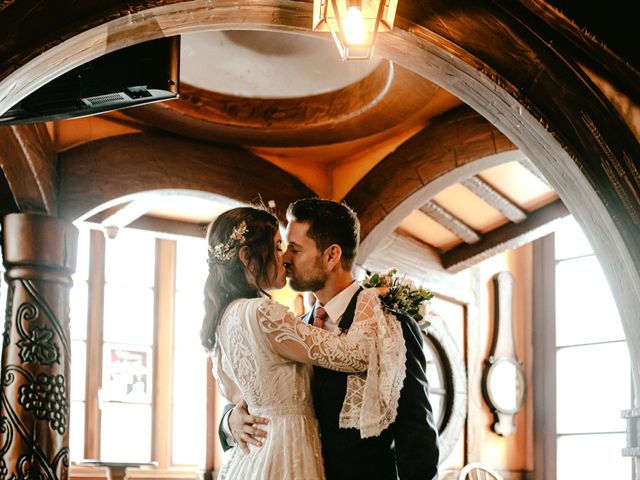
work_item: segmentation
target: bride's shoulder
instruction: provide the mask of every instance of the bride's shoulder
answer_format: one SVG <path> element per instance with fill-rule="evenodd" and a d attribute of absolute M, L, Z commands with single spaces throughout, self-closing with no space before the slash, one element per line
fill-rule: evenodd
<path fill-rule="evenodd" d="M 286 313 L 289 308 L 268 297 L 262 297 L 258 299 L 255 299 L 257 308 L 259 312 L 268 317 L 272 319 L 277 318 L 283 317 Z"/>

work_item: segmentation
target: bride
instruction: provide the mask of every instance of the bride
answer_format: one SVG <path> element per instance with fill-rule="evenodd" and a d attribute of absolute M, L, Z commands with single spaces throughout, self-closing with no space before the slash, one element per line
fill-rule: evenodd
<path fill-rule="evenodd" d="M 235 447 L 221 470 L 218 479 L 325 479 L 318 425 L 314 415 L 310 385 L 311 365 L 354 374 L 348 384 L 340 419 L 347 425 L 360 429 L 362 435 L 371 435 L 371 424 L 385 417 L 391 424 L 396 413 L 398 394 L 390 391 L 401 387 L 404 376 L 404 357 L 380 365 L 378 354 L 394 342 L 402 341 L 402 331 L 396 320 L 382 314 L 378 289 L 363 290 L 358 298 L 354 322 L 348 332 L 339 336 L 307 324 L 298 319 L 285 307 L 272 300 L 266 291 L 281 288 L 287 283 L 282 257 L 284 249 L 277 219 L 267 211 L 252 207 L 241 207 L 224 212 L 210 226 L 207 234 L 209 274 L 205 288 L 205 314 L 202 330 L 202 343 L 214 359 L 214 373 L 220 393 L 233 404 L 245 399 L 252 414 L 268 418 L 270 432 L 262 448 L 252 449 L 247 456 Z"/>

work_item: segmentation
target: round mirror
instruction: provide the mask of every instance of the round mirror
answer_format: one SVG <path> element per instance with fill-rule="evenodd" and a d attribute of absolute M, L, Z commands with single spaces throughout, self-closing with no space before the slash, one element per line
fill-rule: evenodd
<path fill-rule="evenodd" d="M 486 380 L 486 389 L 491 405 L 498 411 L 508 414 L 515 414 L 520 408 L 524 400 L 525 386 L 524 374 L 521 365 L 513 359 L 509 358 L 500 358 L 491 364 L 488 370 Z"/>

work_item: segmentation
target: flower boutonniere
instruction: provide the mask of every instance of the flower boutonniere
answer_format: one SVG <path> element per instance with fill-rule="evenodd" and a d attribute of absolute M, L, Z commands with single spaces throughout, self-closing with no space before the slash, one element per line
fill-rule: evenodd
<path fill-rule="evenodd" d="M 363 280 L 362 285 L 365 288 L 390 287 L 390 293 L 380 299 L 383 308 L 391 313 L 398 314 L 409 315 L 422 324 L 425 323 L 430 323 L 426 317 L 428 303 L 433 297 L 433 293 L 427 289 L 423 288 L 417 287 L 414 282 L 405 276 L 399 277 L 397 269 L 393 268 L 385 274 L 375 273 L 371 274 Z"/>

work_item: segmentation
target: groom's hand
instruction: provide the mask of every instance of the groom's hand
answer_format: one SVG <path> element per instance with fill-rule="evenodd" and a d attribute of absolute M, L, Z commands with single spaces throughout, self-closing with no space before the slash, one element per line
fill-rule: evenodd
<path fill-rule="evenodd" d="M 228 422 L 230 430 L 237 444 L 245 454 L 249 454 L 249 444 L 259 447 L 263 445 L 261 439 L 266 438 L 267 432 L 255 425 L 264 425 L 268 424 L 268 419 L 262 417 L 250 415 L 248 409 L 246 401 L 242 400 L 234 407 L 229 416 Z"/>

